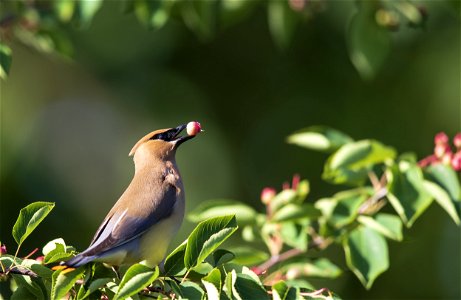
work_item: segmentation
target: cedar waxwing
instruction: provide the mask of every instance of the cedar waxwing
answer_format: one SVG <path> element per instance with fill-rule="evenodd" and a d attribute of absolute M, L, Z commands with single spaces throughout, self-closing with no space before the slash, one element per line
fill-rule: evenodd
<path fill-rule="evenodd" d="M 135 174 L 130 184 L 108 214 L 96 232 L 90 245 L 87 249 L 66 262 L 62 262 L 62 265 L 75 268 L 93 261 L 103 262 L 112 265 L 130 264 L 140 262 L 152 267 L 157 265 L 163 260 L 170 242 L 182 223 L 185 206 L 185 199 L 183 183 L 175 159 L 175 154 L 179 145 L 195 136 L 201 129 L 199 122 L 190 122 L 172 129 L 163 129 L 151 132 L 138 141 L 130 151 L 129 156 L 134 156 Z M 180 133 L 187 127 L 188 136 L 180 136 Z"/>

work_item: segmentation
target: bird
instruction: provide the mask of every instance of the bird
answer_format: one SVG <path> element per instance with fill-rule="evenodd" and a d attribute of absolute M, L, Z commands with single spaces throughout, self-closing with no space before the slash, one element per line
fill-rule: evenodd
<path fill-rule="evenodd" d="M 147 134 L 136 143 L 128 155 L 133 156 L 135 171 L 132 181 L 107 215 L 97 230 L 88 248 L 69 260 L 59 263 L 66 268 L 76 268 L 91 262 L 101 262 L 113 266 L 128 265 L 136 263 L 142 263 L 150 267 L 154 267 L 160 264 L 164 257 L 171 241 L 177 232 L 183 220 L 185 207 L 185 196 L 183 182 L 176 163 L 175 157 L 176 151 L 180 145 L 196 136 L 198 132 L 203 131 L 199 122 L 192 121 L 187 124 L 180 125 L 174 128 L 160 129 Z M 181 137 L 181 132 L 187 127 L 187 135 Z"/>

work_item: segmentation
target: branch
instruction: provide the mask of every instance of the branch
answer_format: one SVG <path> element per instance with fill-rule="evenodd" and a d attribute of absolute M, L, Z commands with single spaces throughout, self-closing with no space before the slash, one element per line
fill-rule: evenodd
<path fill-rule="evenodd" d="M 3 275 L 7 275 L 11 273 L 14 274 L 24 275 L 29 276 L 35 278 L 39 276 L 34 272 L 30 270 L 22 268 L 16 267 L 12 267 L 14 268 L 6 268 L 4 272 L 2 271 L 0 271 L 0 276 Z"/>
<path fill-rule="evenodd" d="M 323 239 L 323 238 L 319 236 L 315 236 L 312 243 L 310 243 L 307 250 L 303 250 L 295 248 L 286 251 L 281 254 L 271 256 L 267 261 L 256 267 L 252 268 L 253 272 L 257 275 L 261 275 L 265 273 L 265 272 L 276 264 L 287 260 L 291 258 L 307 252 L 308 251 L 314 249 L 323 249 L 331 243 L 331 241 L 327 239 Z"/>

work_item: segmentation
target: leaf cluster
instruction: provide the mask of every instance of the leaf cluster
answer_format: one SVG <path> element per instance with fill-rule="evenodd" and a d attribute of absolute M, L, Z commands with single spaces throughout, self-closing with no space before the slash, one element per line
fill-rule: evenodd
<path fill-rule="evenodd" d="M 198 224 L 185 241 L 170 253 L 159 267 L 151 268 L 140 263 L 113 269 L 101 263 L 91 263 L 76 269 L 58 267 L 59 262 L 73 257 L 77 252 L 62 239 L 52 240 L 43 247 L 41 256 L 31 259 L 34 252 L 23 258 L 17 256 L 23 242 L 53 209 L 55 203 L 35 202 L 22 209 L 12 231 L 13 236 L 18 245 L 15 255 L 9 255 L 2 244 L 0 279 L 11 281 L 12 299 L 148 299 L 340 299 L 326 288 L 316 289 L 309 280 L 315 277 L 334 279 L 341 275 L 342 269 L 322 255 L 325 248 L 337 246 L 343 248 L 345 263 L 367 289 L 371 288 L 378 276 L 389 268 L 388 239 L 399 242 L 404 239 L 403 226 L 410 227 L 435 200 L 459 226 L 460 186 L 458 175 L 447 165 L 441 163 L 422 167 L 411 154 L 398 155 L 394 149 L 374 140 L 355 140 L 337 130 L 316 126 L 297 131 L 288 137 L 288 143 L 328 153 L 322 176 L 327 182 L 343 186 L 343 191 L 315 200 L 309 199 L 310 183 L 295 176 L 291 185 L 285 184 L 283 189 L 277 193 L 274 189 L 265 188 L 261 198 L 266 210 L 259 212 L 241 201 L 222 199 L 206 201 L 191 212 L 187 218 Z M 243 242 L 238 245 L 221 247 L 237 230 Z M 315 249 L 317 259 L 308 254 Z"/>
<path fill-rule="evenodd" d="M 156 0 L 119 0 L 117 4 L 122 12 L 135 15 L 141 24 L 151 29 L 161 28 L 171 19 L 179 20 L 202 40 L 210 40 L 220 31 L 232 26 L 253 14 L 257 9 L 266 11 L 268 28 L 275 44 L 282 50 L 289 47 L 300 24 L 308 21 L 331 5 L 325 1 L 314 0 L 284 1 L 215 0 L 205 1 Z M 66 25 L 72 23 L 76 28 L 85 29 L 89 27 L 93 19 L 105 2 L 114 5 L 113 1 L 93 0 L 52 0 L 36 1 L 19 0 L 15 1 L 3 1 L 0 16 L 0 25 L 2 29 L 2 41 L 0 45 L 0 77 L 6 78 L 12 63 L 11 50 L 4 41 L 13 38 L 40 51 L 48 53 L 56 52 L 66 57 L 72 57 L 72 43 L 65 31 Z M 346 38 L 348 42 L 350 59 L 362 78 L 371 79 L 376 75 L 385 61 L 390 51 L 392 32 L 398 29 L 401 23 L 406 23 L 411 27 L 423 27 L 427 16 L 426 10 L 407 0 L 390 1 L 380 0 L 359 0 L 353 16 L 347 25 Z"/>

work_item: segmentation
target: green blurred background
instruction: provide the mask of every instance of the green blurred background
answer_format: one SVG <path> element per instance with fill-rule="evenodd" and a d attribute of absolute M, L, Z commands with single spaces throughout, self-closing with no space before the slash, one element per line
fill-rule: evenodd
<path fill-rule="evenodd" d="M 177 158 L 186 188 L 188 211 L 204 200 L 219 198 L 241 199 L 260 209 L 259 193 L 266 185 L 278 188 L 296 172 L 311 182 L 310 202 L 332 194 L 339 189 L 320 180 L 325 155 L 288 145 L 285 141 L 287 135 L 303 127 L 322 124 L 337 128 L 357 139 L 373 138 L 395 147 L 399 152 L 414 151 L 420 159 L 433 151 L 433 135 L 444 130 L 451 136 L 460 129 L 460 14 L 458 1 L 423 1 L 430 15 L 425 29 L 403 29 L 392 34 L 392 50 L 375 79 L 364 81 L 349 60 L 345 34 L 348 20 L 356 8 L 353 1 L 333 1 L 298 26 L 289 47 L 280 51 L 271 37 L 267 23 L 267 12 L 261 7 L 254 10 L 250 16 L 222 29 L 212 38 L 200 38 L 174 19 L 160 30 L 148 30 L 131 14 L 121 14 L 119 3 L 106 1 L 88 28 L 80 30 L 70 25 L 62 28 L 74 44 L 74 60 L 70 61 L 50 55 L 44 55 L 18 43 L 13 43 L 13 65 L 8 79 L 1 82 L 1 202 L 0 239 L 12 252 L 15 247 L 10 231 L 20 209 L 30 202 L 42 200 L 56 202 L 56 209 L 26 242 L 20 254 L 24 255 L 54 238 L 61 237 L 81 251 L 86 247 L 99 223 L 130 181 L 134 170 L 128 151 L 141 136 L 155 129 L 175 126 L 193 120 L 200 121 L 206 132 L 180 148 Z M 389 241 L 391 268 L 376 281 L 371 291 L 366 291 L 346 267 L 341 248 L 330 250 L 328 255 L 346 271 L 338 281 L 314 281 L 317 287 L 328 287 L 346 299 L 460 299 L 460 230 L 439 206 L 433 204 L 411 229 L 405 231 L 406 238 L 403 244 Z M 194 225 L 185 222 L 173 247 L 186 237 Z M 312 258 L 322 254 L 312 253 Z"/>

